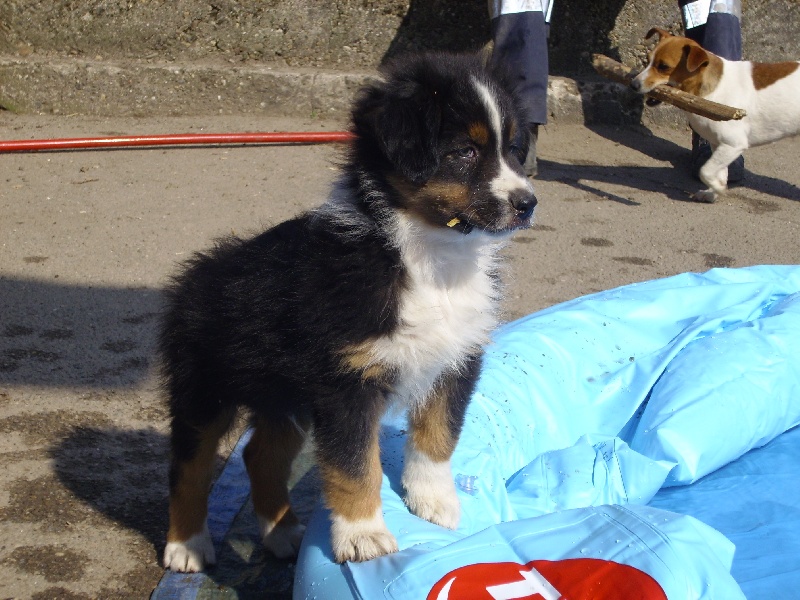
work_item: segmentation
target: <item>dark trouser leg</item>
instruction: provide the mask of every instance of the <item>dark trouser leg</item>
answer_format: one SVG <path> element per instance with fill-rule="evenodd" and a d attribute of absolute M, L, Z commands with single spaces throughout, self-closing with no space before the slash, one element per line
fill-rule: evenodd
<path fill-rule="evenodd" d="M 543 11 L 528 11 L 519 13 L 501 14 L 492 20 L 492 32 L 494 43 L 490 64 L 491 68 L 500 68 L 509 74 L 516 85 L 516 89 L 527 115 L 529 122 L 533 124 L 545 124 L 547 120 L 547 92 L 549 69 L 547 39 L 547 27 Z"/>
<path fill-rule="evenodd" d="M 728 60 L 742 60 L 742 41 L 740 21 L 741 17 L 741 0 L 712 0 L 710 10 L 708 1 L 698 0 L 679 0 L 685 35 L 698 43 L 709 51 Z"/>
<path fill-rule="evenodd" d="M 525 166 L 526 173 L 531 176 L 536 174 L 536 144 L 538 136 L 538 125 L 547 123 L 547 94 L 549 70 L 547 38 L 549 28 L 543 11 L 526 11 L 513 13 L 492 15 L 492 33 L 494 46 L 490 60 L 490 67 L 504 70 L 516 85 L 516 90 L 525 111 L 531 133 L 530 146 Z"/>
<path fill-rule="evenodd" d="M 741 10 L 741 0 L 712 1 L 713 12 L 705 15 L 697 11 L 697 7 L 703 3 L 695 0 L 679 0 L 686 36 L 697 42 L 710 52 L 729 60 L 742 60 L 742 41 L 740 20 Z M 711 155 L 712 149 L 707 141 L 693 133 L 692 144 L 691 171 L 694 177 L 699 179 L 699 171 Z M 741 156 L 728 166 L 728 183 L 740 181 L 744 176 L 744 160 Z"/>

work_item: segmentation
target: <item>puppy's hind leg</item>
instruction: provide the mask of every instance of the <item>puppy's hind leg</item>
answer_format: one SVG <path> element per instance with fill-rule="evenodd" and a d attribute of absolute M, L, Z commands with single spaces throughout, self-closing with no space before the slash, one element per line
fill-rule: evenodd
<path fill-rule="evenodd" d="M 706 162 L 700 170 L 699 175 L 702 182 L 709 186 L 708 189 L 700 191 L 694 194 L 693 199 L 700 202 L 711 203 L 715 202 L 720 195 L 725 193 L 727 188 L 728 170 L 728 166 L 741 155 L 745 148 L 728 145 L 724 144 L 720 144 L 713 152 L 711 156 Z"/>
<path fill-rule="evenodd" d="M 273 421 L 260 417 L 256 419 L 254 432 L 244 451 L 244 458 L 251 483 L 251 496 L 259 524 L 264 546 L 279 558 L 289 558 L 296 555 L 306 527 L 300 524 L 289 503 L 288 483 L 292 462 L 302 448 L 306 436 L 307 424 L 288 418 L 277 421 Z"/>
<path fill-rule="evenodd" d="M 214 461 L 219 441 L 231 424 L 235 411 L 231 409 L 220 413 L 208 423 L 195 424 L 175 414 L 172 420 L 169 516 L 170 521 L 163 561 L 165 567 L 175 571 L 194 572 L 202 570 L 205 566 L 216 562 L 214 548 L 206 524 L 208 495 L 210 490 Z"/>

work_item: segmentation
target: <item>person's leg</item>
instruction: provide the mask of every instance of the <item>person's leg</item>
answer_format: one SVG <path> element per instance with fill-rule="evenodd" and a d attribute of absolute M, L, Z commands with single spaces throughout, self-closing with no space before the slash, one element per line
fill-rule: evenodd
<path fill-rule="evenodd" d="M 742 60 L 741 8 L 741 0 L 712 0 L 703 38 L 702 46 L 711 52 L 729 60 Z"/>
<path fill-rule="evenodd" d="M 742 60 L 741 9 L 741 0 L 679 0 L 686 37 L 692 39 L 711 52 L 729 60 Z M 691 173 L 699 180 L 701 168 L 712 154 L 712 150 L 708 142 L 695 133 L 692 137 Z M 728 182 L 739 182 L 744 176 L 744 159 L 740 155 L 728 168 Z"/>
<path fill-rule="evenodd" d="M 517 90 L 527 113 L 531 137 L 531 143 L 525 167 L 527 175 L 536 175 L 536 143 L 538 135 L 538 125 L 547 123 L 547 93 L 549 70 L 547 38 L 552 0 L 489 0 L 489 8 L 492 26 L 493 50 L 489 63 L 491 67 L 504 69 L 517 84 Z"/>
<path fill-rule="evenodd" d="M 741 0 L 679 0 L 685 35 L 702 45 L 706 49 L 715 54 L 729 60 L 742 60 L 741 11 Z"/>

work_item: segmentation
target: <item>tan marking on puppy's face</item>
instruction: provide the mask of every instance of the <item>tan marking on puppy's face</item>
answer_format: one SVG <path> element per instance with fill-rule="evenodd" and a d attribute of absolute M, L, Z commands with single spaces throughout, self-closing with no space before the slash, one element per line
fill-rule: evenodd
<path fill-rule="evenodd" d="M 455 214 L 463 213 L 469 209 L 470 201 L 470 196 L 468 187 L 464 183 L 431 179 L 417 193 L 417 200 L 424 209 L 437 223 L 450 218 Z"/>
<path fill-rule="evenodd" d="M 465 183 L 438 179 L 435 176 L 420 186 L 416 186 L 400 178 L 390 177 L 391 183 L 399 193 L 402 199 L 404 207 L 423 221 L 435 226 L 444 226 L 453 219 L 454 215 L 468 213 L 471 202 L 469 188 Z"/>
<path fill-rule="evenodd" d="M 779 63 L 753 63 L 752 70 L 752 76 L 754 85 L 756 90 L 761 90 L 786 77 L 798 69 L 798 62 L 781 62 Z"/>
<path fill-rule="evenodd" d="M 474 122 L 468 126 L 468 133 L 471 139 L 479 146 L 485 146 L 489 141 L 489 129 L 486 123 L 479 122 Z"/>

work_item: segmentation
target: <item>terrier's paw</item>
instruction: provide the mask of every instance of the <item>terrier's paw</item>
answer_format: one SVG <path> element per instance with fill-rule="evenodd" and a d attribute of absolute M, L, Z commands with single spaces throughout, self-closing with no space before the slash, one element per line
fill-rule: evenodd
<path fill-rule="evenodd" d="M 398 548 L 396 540 L 388 530 L 379 509 L 375 518 L 350 521 L 338 516 L 333 517 L 331 533 L 332 548 L 336 562 L 341 563 L 346 561 L 363 562 L 377 557 L 396 552 Z"/>
<path fill-rule="evenodd" d="M 700 170 L 699 175 L 700 179 L 709 189 L 698 192 L 694 195 L 694 199 L 701 202 L 712 203 L 718 199 L 720 195 L 724 194 L 727 190 L 727 183 L 728 169 L 726 168 L 719 170 L 712 164 L 713 156 Z"/>
<path fill-rule="evenodd" d="M 213 544 L 209 534 L 206 530 L 201 533 L 197 534 L 182 542 L 168 542 L 164 551 L 163 564 L 165 568 L 180 572 L 199 572 L 206 566 L 216 562 Z"/>
<path fill-rule="evenodd" d="M 706 203 L 713 203 L 718 199 L 718 195 L 715 191 L 711 189 L 699 191 L 692 196 L 692 198 L 694 201 Z"/>
<path fill-rule="evenodd" d="M 291 558 L 297 555 L 305 532 L 305 526 L 299 523 L 285 524 L 280 523 L 270 528 L 264 534 L 265 528 L 262 524 L 262 537 L 265 548 L 278 558 Z"/>

